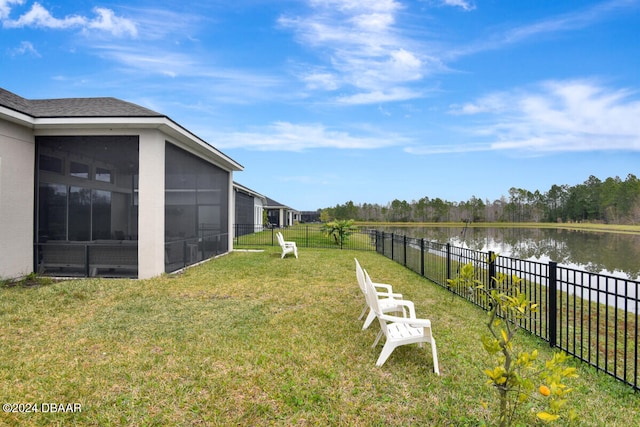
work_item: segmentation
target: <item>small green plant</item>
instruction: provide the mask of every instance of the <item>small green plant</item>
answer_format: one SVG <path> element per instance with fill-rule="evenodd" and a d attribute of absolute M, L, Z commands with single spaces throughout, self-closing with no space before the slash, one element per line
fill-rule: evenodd
<path fill-rule="evenodd" d="M 6 280 L 0 281 L 0 287 L 10 287 L 17 286 L 26 287 L 43 286 L 51 284 L 54 281 L 50 278 L 41 276 L 34 272 L 33 272 L 28 274 L 28 275 L 16 280 Z"/>
<path fill-rule="evenodd" d="M 327 222 L 322 225 L 321 230 L 327 237 L 332 237 L 337 245 L 342 245 L 348 238 L 352 234 L 358 229 L 353 226 L 354 220 L 335 220 Z"/>
<path fill-rule="evenodd" d="M 481 337 L 483 347 L 496 364 L 483 372 L 488 376 L 487 384 L 493 386 L 497 393 L 498 423 L 500 427 L 510 426 L 515 418 L 520 405 L 530 398 L 535 398 L 540 404 L 548 409 L 537 412 L 537 417 L 544 422 L 552 422 L 562 419 L 571 421 L 576 418 L 575 412 L 567 407 L 567 395 L 572 391 L 564 382 L 565 378 L 577 377 L 576 369 L 565 365 L 569 357 L 563 353 L 556 353 L 551 360 L 547 361 L 542 369 L 536 372 L 537 351 L 528 352 L 518 349 L 515 344 L 516 333 L 519 329 L 519 321 L 529 316 L 537 311 L 537 305 L 528 299 L 527 295 L 520 291 L 519 283 L 523 280 L 515 276 L 508 277 L 502 273 L 493 278 L 489 288 L 475 278 L 474 267 L 469 263 L 462 267 L 457 278 L 449 281 L 449 286 L 461 286 L 474 289 L 489 307 L 486 325 L 490 334 Z M 538 383 L 539 398 L 534 391 Z M 535 373 L 539 377 L 534 380 Z"/>

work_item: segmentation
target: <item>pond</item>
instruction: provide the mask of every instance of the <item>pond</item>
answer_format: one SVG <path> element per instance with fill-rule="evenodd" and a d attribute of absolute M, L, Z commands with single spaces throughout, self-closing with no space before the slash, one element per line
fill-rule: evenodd
<path fill-rule="evenodd" d="M 640 280 L 640 235 L 578 230 L 532 228 L 440 227 L 378 227 L 381 231 L 434 241 L 484 252 L 492 251 L 503 256 L 541 262 L 554 261 L 564 266 L 584 270 L 589 272 L 605 274 L 632 280 Z"/>

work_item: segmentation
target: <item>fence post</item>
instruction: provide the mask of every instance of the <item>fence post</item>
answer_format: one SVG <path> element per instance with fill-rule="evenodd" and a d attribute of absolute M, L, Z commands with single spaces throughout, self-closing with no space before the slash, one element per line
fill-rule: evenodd
<path fill-rule="evenodd" d="M 88 244 L 85 244 L 85 275 L 86 277 L 90 277 L 90 252 L 89 254 L 90 249 Z"/>
<path fill-rule="evenodd" d="M 423 278 L 425 274 L 424 267 L 424 238 L 421 238 L 420 243 L 420 273 Z"/>
<path fill-rule="evenodd" d="M 403 235 L 403 264 L 406 268 L 407 264 L 407 236 L 405 235 Z"/>
<path fill-rule="evenodd" d="M 395 234 L 393 233 L 391 233 L 391 259 L 395 261 L 394 253 L 394 249 L 395 245 L 394 242 L 395 238 Z"/>
<path fill-rule="evenodd" d="M 451 279 L 451 247 L 450 243 L 446 243 L 446 280 Z"/>
<path fill-rule="evenodd" d="M 185 240 L 183 240 L 183 267 L 185 267 L 188 265 L 187 260 L 189 255 L 187 253 L 187 241 Z"/>
<path fill-rule="evenodd" d="M 549 341 L 550 347 L 555 347 L 557 344 L 557 274 L 557 262 L 549 261 L 549 272 L 547 292 L 548 296 L 547 324 Z"/>
<path fill-rule="evenodd" d="M 493 252 L 492 251 L 488 251 L 489 262 L 488 269 L 488 281 L 487 288 L 491 288 L 493 287 L 492 278 L 496 278 L 496 265 Z"/>

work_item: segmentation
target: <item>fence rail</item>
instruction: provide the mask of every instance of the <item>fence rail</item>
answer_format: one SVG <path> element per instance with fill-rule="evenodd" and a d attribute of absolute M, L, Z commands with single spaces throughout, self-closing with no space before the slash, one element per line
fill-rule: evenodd
<path fill-rule="evenodd" d="M 298 247 L 305 247 L 374 250 L 486 310 L 486 302 L 468 289 L 452 288 L 447 281 L 456 277 L 461 266 L 470 263 L 474 265 L 477 279 L 487 286 L 491 285 L 491 279 L 501 273 L 510 278 L 514 276 L 520 279 L 521 290 L 539 307 L 532 317 L 520 320 L 519 326 L 548 342 L 551 347 L 558 348 L 640 391 L 640 340 L 638 315 L 640 311 L 640 282 L 607 275 L 597 274 L 562 266 L 552 261 L 547 263 L 517 259 L 426 240 L 370 229 L 361 229 L 339 244 L 323 235 L 319 225 L 305 225 L 281 229 L 286 240 L 296 241 Z M 277 245 L 275 230 L 258 227 L 236 225 L 235 245 Z"/>
<path fill-rule="evenodd" d="M 472 263 L 480 281 L 488 287 L 491 279 L 500 273 L 521 279 L 520 288 L 538 307 L 537 313 L 520 321 L 520 327 L 545 340 L 552 346 L 560 349 L 631 386 L 636 390 L 640 390 L 640 342 L 638 315 L 640 307 L 639 293 L 640 282 L 606 275 L 592 273 L 562 266 L 552 261 L 544 263 L 500 256 L 494 257 L 491 252 L 483 252 L 404 236 L 392 233 L 376 232 L 376 251 L 487 310 L 483 300 L 477 298 L 477 293 L 464 289 L 452 289 L 447 282 L 456 276 L 461 265 Z"/>
<path fill-rule="evenodd" d="M 236 224 L 234 227 L 234 247 L 277 246 L 278 242 L 275 233 L 280 231 L 287 241 L 295 241 L 298 247 L 307 248 L 327 248 L 361 250 L 375 250 L 376 246 L 375 230 L 357 230 L 347 238 L 341 241 L 336 240 L 335 238 L 326 236 L 321 229 L 321 225 L 300 225 L 284 228 L 276 228 L 257 225 Z"/>

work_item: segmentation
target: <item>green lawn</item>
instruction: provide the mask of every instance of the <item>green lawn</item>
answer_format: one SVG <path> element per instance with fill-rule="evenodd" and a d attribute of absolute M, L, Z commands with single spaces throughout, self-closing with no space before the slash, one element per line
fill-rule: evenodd
<path fill-rule="evenodd" d="M 488 362 L 478 338 L 484 331 L 485 312 L 374 252 L 321 249 L 300 249 L 300 258 L 280 258 L 279 248 L 266 247 L 264 252 L 237 252 L 205 263 L 179 274 L 148 280 L 83 279 L 33 287 L 0 287 L 0 399 L 4 403 L 50 403 L 81 404 L 80 413 L 0 413 L 0 425 L 44 425 L 227 426 L 232 425 L 457 426 L 493 423 L 490 412 L 480 404 L 495 397 L 482 372 Z M 364 301 L 355 279 L 353 256 L 357 257 L 375 281 L 393 283 L 394 289 L 415 302 L 418 316 L 431 318 L 438 347 L 441 376 L 433 374 L 430 347 L 405 346 L 396 350 L 381 369 L 374 366 L 381 347 L 371 349 L 378 327 L 363 332 L 358 318 Z M 577 362 L 581 377 L 570 382 L 573 387 L 572 402 L 580 415 L 580 425 L 640 426 L 640 395 L 606 375 Z M 529 349 L 538 348 L 545 358 L 551 354 L 545 343 L 523 333 L 518 339 Z M 525 408 L 521 425 L 535 425 L 534 408 Z"/>

